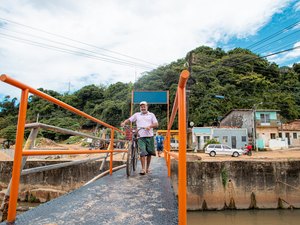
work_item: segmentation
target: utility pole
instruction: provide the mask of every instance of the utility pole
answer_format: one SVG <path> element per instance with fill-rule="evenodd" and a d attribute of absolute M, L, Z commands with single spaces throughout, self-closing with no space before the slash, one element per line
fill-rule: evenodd
<path fill-rule="evenodd" d="M 36 123 L 40 122 L 39 121 L 39 113 L 37 113 Z"/>
<path fill-rule="evenodd" d="M 253 148 L 256 152 L 257 149 L 256 148 L 256 107 L 254 104 L 253 111 Z"/>
<path fill-rule="evenodd" d="M 253 148 L 256 152 L 257 151 L 256 138 L 256 110 L 258 105 L 263 104 L 263 102 L 259 102 L 261 103 L 255 104 L 253 106 Z"/>
<path fill-rule="evenodd" d="M 190 74 L 190 77 L 188 81 L 187 80 L 186 91 L 186 108 L 187 106 L 186 119 L 187 120 L 186 122 L 187 126 L 186 126 L 188 129 L 189 122 L 188 124 L 189 118 L 189 98 L 191 90 L 191 85 L 195 83 L 195 81 L 192 77 L 192 65 L 194 62 L 194 53 L 192 52 L 190 52 L 188 58 L 188 70 Z"/>
<path fill-rule="evenodd" d="M 192 77 L 192 65 L 194 62 L 194 53 L 192 52 L 190 52 L 188 56 L 188 70 L 190 74 L 190 77 L 188 81 L 187 80 L 186 89 L 186 120 L 187 136 L 187 140 L 191 140 L 189 138 L 189 105 L 189 99 L 191 91 L 191 85 L 195 83 L 195 81 Z M 191 141 L 188 141 L 187 145 L 188 145 L 189 148 L 189 142 Z"/>

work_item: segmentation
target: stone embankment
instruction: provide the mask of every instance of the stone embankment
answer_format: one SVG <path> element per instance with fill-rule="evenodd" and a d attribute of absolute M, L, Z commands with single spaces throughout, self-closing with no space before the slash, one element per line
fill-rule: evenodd
<path fill-rule="evenodd" d="M 226 160 L 226 157 L 219 161 L 217 156 L 215 160 L 210 158 L 208 161 L 196 157 L 188 159 L 187 166 L 187 206 L 188 210 L 212 210 L 235 209 L 267 209 L 290 208 L 300 208 L 300 160 L 295 159 L 257 160 L 250 158 L 246 159 L 238 158 Z M 175 160 L 172 163 L 171 173 L 174 189 L 177 193 L 177 184 L 178 180 L 177 173 L 178 166 Z"/>

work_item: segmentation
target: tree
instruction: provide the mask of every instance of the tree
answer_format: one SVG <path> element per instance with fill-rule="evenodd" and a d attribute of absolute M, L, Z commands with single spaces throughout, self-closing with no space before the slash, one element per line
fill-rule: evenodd
<path fill-rule="evenodd" d="M 4 117 L 8 115 L 13 115 L 17 114 L 18 110 L 17 105 L 17 98 L 10 99 L 10 96 L 5 96 L 4 100 L 1 102 L 0 103 L 0 117 Z"/>

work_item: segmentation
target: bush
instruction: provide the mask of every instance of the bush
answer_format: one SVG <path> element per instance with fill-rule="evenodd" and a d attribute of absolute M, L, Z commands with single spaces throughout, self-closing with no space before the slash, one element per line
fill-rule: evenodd
<path fill-rule="evenodd" d="M 82 139 L 84 139 L 80 136 L 71 136 L 64 142 L 67 144 L 76 144 L 82 142 Z"/>

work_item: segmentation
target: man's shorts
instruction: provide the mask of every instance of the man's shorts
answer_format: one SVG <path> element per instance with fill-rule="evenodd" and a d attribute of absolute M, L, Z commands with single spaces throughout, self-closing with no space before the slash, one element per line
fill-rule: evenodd
<path fill-rule="evenodd" d="M 152 137 L 140 137 L 138 140 L 138 144 L 140 151 L 140 155 L 141 157 L 151 155 L 155 156 L 156 155 L 155 151 L 154 142 L 154 138 Z"/>

